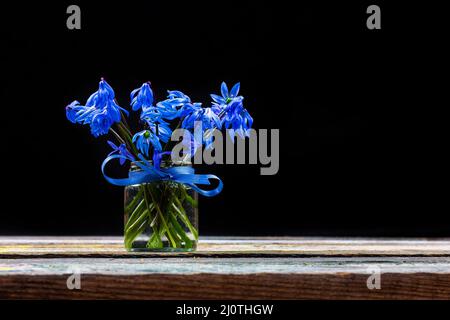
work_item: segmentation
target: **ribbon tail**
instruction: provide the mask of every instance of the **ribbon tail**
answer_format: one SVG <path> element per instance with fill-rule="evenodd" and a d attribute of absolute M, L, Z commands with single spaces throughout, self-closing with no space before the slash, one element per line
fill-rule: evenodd
<path fill-rule="evenodd" d="M 107 175 L 106 176 L 105 169 L 106 165 L 111 161 L 115 159 L 122 159 L 129 160 L 128 158 L 122 155 L 116 154 L 115 154 L 108 156 L 103 162 L 101 168 L 102 173 L 105 179 L 110 183 L 114 185 L 121 186 L 125 186 L 135 184 L 135 180 L 134 182 L 133 179 L 129 178 L 112 178 Z"/>
<path fill-rule="evenodd" d="M 185 183 L 200 194 L 204 196 L 211 197 L 215 196 L 221 192 L 223 188 L 223 183 L 220 178 L 214 175 L 209 174 L 207 175 L 199 175 L 197 176 L 201 176 L 202 180 L 205 179 L 207 180 L 202 182 L 195 184 L 197 183 Z M 197 184 L 202 185 L 210 185 L 209 179 L 210 180 L 217 180 L 219 185 L 215 188 L 211 190 L 205 190 L 200 188 Z"/>

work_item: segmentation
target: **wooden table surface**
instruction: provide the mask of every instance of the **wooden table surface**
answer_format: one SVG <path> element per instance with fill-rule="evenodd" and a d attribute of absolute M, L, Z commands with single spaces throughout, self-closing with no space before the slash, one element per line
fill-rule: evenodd
<path fill-rule="evenodd" d="M 198 251 L 190 253 L 129 253 L 124 250 L 120 237 L 62 237 L 0 237 L 0 299 L 210 299 L 450 299 L 450 239 L 347 239 L 313 238 L 206 238 L 200 239 Z M 69 277 L 79 279 L 81 288 L 68 289 L 67 282 Z M 368 289 L 368 277 L 379 279 L 380 289 Z"/>

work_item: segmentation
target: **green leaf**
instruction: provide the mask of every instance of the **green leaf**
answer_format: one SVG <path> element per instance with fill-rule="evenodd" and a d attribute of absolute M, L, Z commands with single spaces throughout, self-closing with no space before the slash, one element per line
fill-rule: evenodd
<path fill-rule="evenodd" d="M 129 213 L 134 210 L 136 206 L 139 202 L 139 200 L 142 200 L 142 195 L 143 191 L 142 187 L 141 187 L 138 192 L 133 198 L 133 199 L 125 208 L 125 213 Z"/>
<path fill-rule="evenodd" d="M 145 209 L 145 204 L 143 199 L 139 204 L 134 210 L 132 214 L 130 215 L 125 225 L 124 229 L 126 230 L 139 216 L 141 212 Z"/>
<path fill-rule="evenodd" d="M 172 204 L 173 207 L 180 217 L 183 222 L 188 228 L 191 232 L 196 240 L 198 240 L 198 232 L 194 226 L 191 223 L 188 217 L 187 216 L 185 211 L 178 199 L 175 198 L 175 201 L 178 202 L 178 206 L 173 203 Z"/>
<path fill-rule="evenodd" d="M 172 224 L 174 227 L 174 228 L 180 237 L 184 242 L 185 243 L 184 247 L 187 248 L 192 248 L 193 244 L 192 241 L 187 235 L 185 231 L 178 222 L 177 220 L 177 216 L 173 214 L 171 214 L 170 217 Z"/>
<path fill-rule="evenodd" d="M 147 243 L 146 247 L 154 249 L 161 248 L 163 247 L 163 243 L 160 235 L 158 230 L 155 230 L 155 232 L 153 232 L 148 242 Z"/>

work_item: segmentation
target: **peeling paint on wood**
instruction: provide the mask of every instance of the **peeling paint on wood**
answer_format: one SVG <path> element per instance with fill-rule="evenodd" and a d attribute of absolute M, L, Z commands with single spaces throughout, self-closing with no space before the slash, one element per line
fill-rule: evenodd
<path fill-rule="evenodd" d="M 99 256 L 125 257 L 134 256 L 166 256 L 170 257 L 185 256 L 243 256 L 254 255 L 268 256 L 272 255 L 329 256 L 350 256 L 354 255 L 363 256 L 425 256 L 429 255 L 440 256 L 450 256 L 450 240 L 381 240 L 359 239 L 354 240 L 305 238 L 278 238 L 210 239 L 200 239 L 197 252 L 183 253 L 127 253 L 123 247 L 122 239 L 118 237 L 102 238 L 16 238 L 0 237 L 0 257 L 34 256 L 38 257 L 43 255 L 54 256 Z"/>

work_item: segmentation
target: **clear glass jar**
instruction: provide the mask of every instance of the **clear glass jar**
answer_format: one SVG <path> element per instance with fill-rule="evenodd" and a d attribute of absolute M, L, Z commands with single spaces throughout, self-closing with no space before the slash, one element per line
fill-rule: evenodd
<path fill-rule="evenodd" d="M 196 249 L 198 240 L 198 195 L 195 191 L 183 184 L 171 181 L 160 181 L 156 182 L 134 185 L 125 187 L 124 203 L 125 207 L 124 232 L 124 238 L 125 248 L 129 251 L 193 251 Z M 130 170 L 142 170 L 133 164 Z"/>

